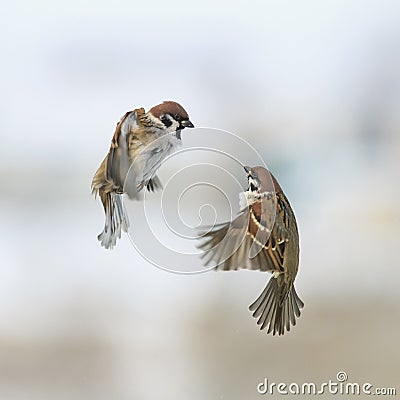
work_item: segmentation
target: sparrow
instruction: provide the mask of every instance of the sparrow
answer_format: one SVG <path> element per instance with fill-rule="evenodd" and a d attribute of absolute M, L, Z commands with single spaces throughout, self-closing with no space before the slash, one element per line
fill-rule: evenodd
<path fill-rule="evenodd" d="M 202 238 L 207 240 L 198 247 L 204 250 L 202 257 L 209 257 L 205 262 L 206 266 L 212 261 L 216 262 L 215 270 L 236 270 L 242 268 L 271 272 L 272 275 L 266 287 L 249 308 L 261 329 L 269 333 L 281 335 L 290 330 L 291 325 L 295 325 L 304 305 L 297 294 L 294 286 L 299 264 L 299 238 L 298 229 L 294 213 L 287 198 L 275 177 L 265 168 L 258 166 L 252 168 L 245 165 L 248 181 L 248 190 L 241 194 L 241 213 L 230 223 L 223 223 L 202 234 Z"/>
<path fill-rule="evenodd" d="M 126 112 L 117 124 L 108 153 L 93 177 L 92 184 L 92 194 L 100 196 L 105 212 L 105 225 L 103 231 L 98 235 L 98 239 L 106 249 L 112 249 L 121 235 L 121 230 L 127 232 L 129 227 L 129 219 L 122 201 L 122 193 L 127 193 L 130 198 L 139 198 L 139 193 L 145 186 L 150 192 L 163 188 L 156 173 L 163 160 L 174 151 L 181 141 L 181 131 L 185 128 L 193 128 L 194 126 L 190 120 L 188 114 L 180 104 L 172 101 L 165 101 L 151 108 L 147 113 L 143 107 Z M 126 183 L 127 174 L 129 170 L 129 175 Z"/>

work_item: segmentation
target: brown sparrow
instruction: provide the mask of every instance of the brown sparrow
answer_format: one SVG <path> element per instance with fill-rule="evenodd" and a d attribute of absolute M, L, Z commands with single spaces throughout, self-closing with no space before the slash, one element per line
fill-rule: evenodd
<path fill-rule="evenodd" d="M 127 232 L 129 225 L 129 220 L 122 201 L 122 195 L 124 191 L 132 198 L 137 198 L 140 191 L 145 187 L 150 191 L 159 190 L 162 186 L 156 173 L 163 160 L 176 149 L 181 140 L 181 129 L 194 127 L 187 113 L 183 107 L 174 101 L 166 101 L 145 112 L 143 107 L 126 113 L 117 124 L 111 143 L 110 150 L 95 174 L 92 183 L 92 193 L 95 195 L 99 194 L 105 211 L 105 226 L 103 231 L 97 238 L 106 249 L 112 249 L 117 239 L 121 237 L 121 229 Z M 129 168 L 129 181 L 125 182 Z"/>
<path fill-rule="evenodd" d="M 269 171 L 262 167 L 244 167 L 248 175 L 249 189 L 241 195 L 245 202 L 241 213 L 236 219 L 204 234 L 208 240 L 199 247 L 206 251 L 202 256 L 209 256 L 206 265 L 213 261 L 217 263 L 215 269 L 226 270 L 236 270 L 240 268 L 272 272 L 272 276 L 264 290 L 249 308 L 253 313 L 261 330 L 267 329 L 267 333 L 282 335 L 296 324 L 296 317 L 300 317 L 300 310 L 304 305 L 297 294 L 294 285 L 294 281 L 298 271 L 299 259 L 299 238 L 297 225 L 294 213 L 285 194 L 276 179 Z"/>

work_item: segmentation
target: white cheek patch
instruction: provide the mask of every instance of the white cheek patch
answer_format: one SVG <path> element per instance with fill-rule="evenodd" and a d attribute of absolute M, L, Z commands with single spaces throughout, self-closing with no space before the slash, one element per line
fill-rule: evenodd
<path fill-rule="evenodd" d="M 242 210 L 257 202 L 259 202 L 263 199 L 267 198 L 268 199 L 272 198 L 273 194 L 273 192 L 269 192 L 257 193 L 249 191 L 245 191 L 247 192 L 243 192 L 239 193 L 239 204 L 240 210 Z"/>
<path fill-rule="evenodd" d="M 171 125 L 168 127 L 164 128 L 166 133 L 171 133 L 175 132 L 178 128 L 179 126 L 179 122 L 178 122 L 174 119 L 168 115 L 167 114 L 167 118 L 171 121 Z"/>

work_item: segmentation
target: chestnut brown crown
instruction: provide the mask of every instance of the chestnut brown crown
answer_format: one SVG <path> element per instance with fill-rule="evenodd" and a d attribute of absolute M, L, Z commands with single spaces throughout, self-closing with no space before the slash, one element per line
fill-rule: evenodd
<path fill-rule="evenodd" d="M 188 120 L 189 116 L 185 109 L 178 103 L 173 101 L 164 101 L 164 102 L 151 108 L 149 111 L 154 117 L 159 118 L 164 114 L 168 114 L 174 117 L 177 117 L 184 120 Z"/>

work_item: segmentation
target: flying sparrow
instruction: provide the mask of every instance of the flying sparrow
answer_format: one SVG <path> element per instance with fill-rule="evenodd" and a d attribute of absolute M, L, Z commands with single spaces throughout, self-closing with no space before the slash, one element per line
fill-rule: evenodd
<path fill-rule="evenodd" d="M 236 270 L 240 268 L 273 272 L 265 289 L 249 308 L 253 313 L 261 330 L 267 329 L 267 333 L 282 335 L 296 324 L 296 317 L 300 317 L 300 310 L 304 305 L 297 294 L 294 285 L 294 281 L 298 271 L 299 259 L 299 238 L 297 225 L 294 213 L 285 194 L 276 179 L 269 171 L 262 167 L 244 167 L 248 175 L 248 190 L 241 194 L 242 211 L 237 218 L 230 223 L 220 225 L 202 235 L 209 240 L 198 246 L 206 251 L 202 256 L 208 256 L 205 265 L 213 261 L 217 264 L 215 269 L 224 270 Z"/>
<path fill-rule="evenodd" d="M 174 151 L 181 141 L 181 129 L 194 127 L 187 113 L 181 105 L 172 101 L 166 101 L 145 112 L 144 108 L 140 108 L 127 112 L 118 123 L 107 155 L 96 172 L 92 181 L 92 192 L 95 196 L 99 194 L 105 213 L 105 226 L 103 231 L 97 238 L 106 249 L 112 249 L 116 242 L 121 236 L 121 229 L 127 232 L 129 227 L 129 220 L 122 201 L 122 195 L 125 191 L 132 198 L 138 198 L 141 190 L 145 187 L 151 192 L 163 187 L 156 173 L 163 160 Z M 125 184 L 126 178 L 130 169 L 129 178 Z"/>

